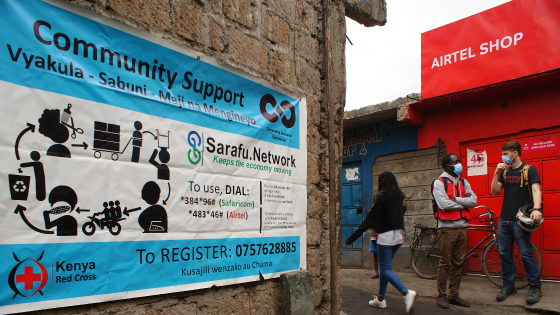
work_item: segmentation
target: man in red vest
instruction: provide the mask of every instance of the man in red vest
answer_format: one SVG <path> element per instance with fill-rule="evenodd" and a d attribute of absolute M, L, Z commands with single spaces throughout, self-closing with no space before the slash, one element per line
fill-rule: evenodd
<path fill-rule="evenodd" d="M 462 266 L 467 246 L 468 221 L 470 217 L 470 208 L 476 206 L 477 196 L 472 192 L 469 182 L 459 177 L 463 170 L 459 156 L 455 154 L 447 154 L 442 159 L 442 167 L 444 171 L 433 183 L 432 193 L 434 200 L 434 214 L 438 222 L 438 234 L 441 251 L 437 277 L 437 285 L 438 291 L 437 306 L 448 309 L 450 304 L 466 307 L 470 307 L 470 304 L 459 297 L 459 291 L 461 279 Z M 449 276 L 449 295 L 447 295 L 447 280 Z"/>

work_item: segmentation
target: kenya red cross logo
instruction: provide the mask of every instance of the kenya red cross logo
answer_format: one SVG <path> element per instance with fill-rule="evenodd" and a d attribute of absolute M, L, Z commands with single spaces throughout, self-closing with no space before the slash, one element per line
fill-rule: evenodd
<path fill-rule="evenodd" d="M 13 253 L 14 259 L 19 263 L 10 271 L 8 282 L 10 287 L 15 293 L 13 297 L 14 298 L 18 295 L 25 297 L 30 297 L 34 295 L 38 292 L 43 295 L 42 291 L 48 280 L 48 274 L 44 266 L 38 262 L 42 259 L 44 252 L 39 255 L 36 260 L 29 258 L 21 260 L 14 251 Z"/>

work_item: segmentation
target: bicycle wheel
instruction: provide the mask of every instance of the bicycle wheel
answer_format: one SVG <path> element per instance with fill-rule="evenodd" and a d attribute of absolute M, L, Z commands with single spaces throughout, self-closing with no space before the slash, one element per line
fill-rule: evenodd
<path fill-rule="evenodd" d="M 500 256 L 497 250 L 495 241 L 491 241 L 485 248 L 482 257 L 482 266 L 485 274 L 492 283 L 501 288 L 503 285 L 501 262 Z M 516 244 L 514 244 L 513 253 L 513 258 L 516 271 L 516 275 L 514 279 L 514 284 L 517 289 L 520 289 L 527 286 L 528 282 L 521 256 Z M 538 268 L 540 273 L 542 270 L 543 263 L 540 251 L 535 244 L 531 242 L 534 254 L 537 261 Z"/>
<path fill-rule="evenodd" d="M 438 267 L 440 258 L 440 250 L 437 230 L 424 230 L 419 236 L 412 246 L 411 251 L 411 256 L 412 268 L 419 277 L 426 279 L 435 279 L 437 276 Z"/>

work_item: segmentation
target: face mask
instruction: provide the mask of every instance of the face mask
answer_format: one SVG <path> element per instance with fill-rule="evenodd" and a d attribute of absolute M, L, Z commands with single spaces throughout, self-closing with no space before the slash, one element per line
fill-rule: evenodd
<path fill-rule="evenodd" d="M 503 163 L 508 164 L 506 165 L 511 165 L 513 161 L 509 156 L 510 155 L 502 155 L 502 159 Z"/>
<path fill-rule="evenodd" d="M 456 175 L 460 175 L 462 173 L 463 169 L 462 165 L 460 164 L 462 163 L 459 163 L 453 166 L 453 169 L 454 167 L 453 171 Z"/>

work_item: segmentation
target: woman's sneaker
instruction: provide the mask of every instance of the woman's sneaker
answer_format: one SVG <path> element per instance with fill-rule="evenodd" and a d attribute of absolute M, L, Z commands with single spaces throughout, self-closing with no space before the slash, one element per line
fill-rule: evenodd
<path fill-rule="evenodd" d="M 373 300 L 371 300 L 369 301 L 369 305 L 377 308 L 385 308 L 387 307 L 385 298 L 383 301 L 379 301 L 377 298 L 377 296 L 373 296 Z"/>
<path fill-rule="evenodd" d="M 412 314 L 414 309 L 415 297 L 416 299 L 417 292 L 412 290 L 408 290 L 408 293 L 404 296 L 404 300 L 407 314 Z"/>

